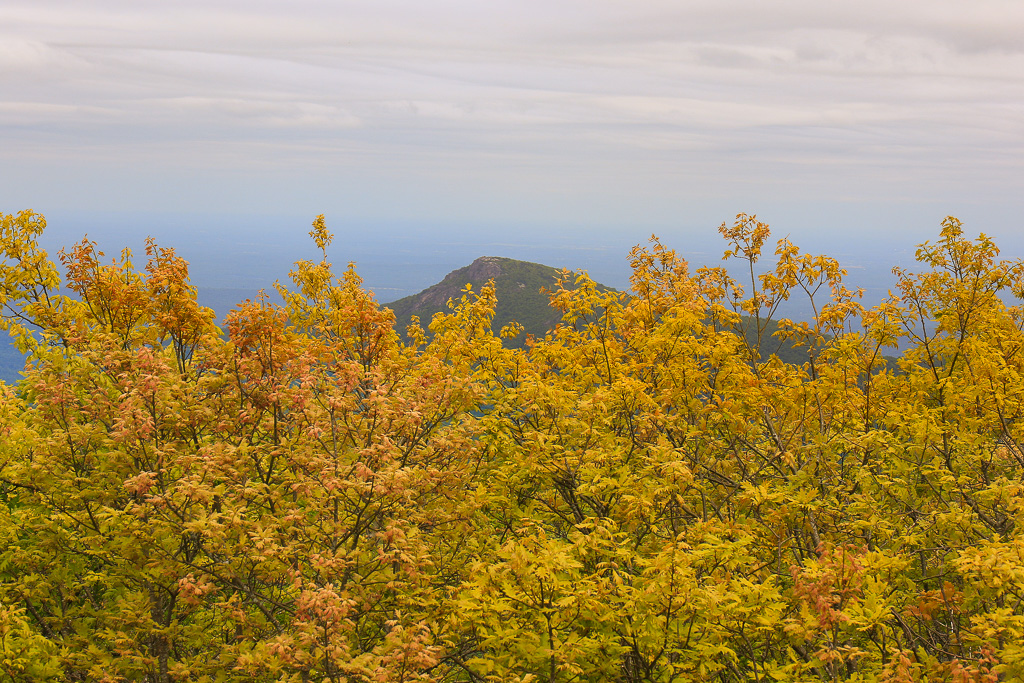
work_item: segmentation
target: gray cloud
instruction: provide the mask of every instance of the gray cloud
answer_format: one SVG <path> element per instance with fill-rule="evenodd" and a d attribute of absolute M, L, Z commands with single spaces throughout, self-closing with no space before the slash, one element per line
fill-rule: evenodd
<path fill-rule="evenodd" d="M 560 187 L 564 212 L 604 218 L 608 212 L 592 206 L 594 195 L 618 190 L 635 212 L 658 211 L 709 196 L 789 196 L 797 202 L 810 186 L 817 197 L 890 200 L 910 196 L 990 196 L 1001 187 L 1012 205 L 1023 158 L 1024 64 L 1024 5 L 1018 2 L 820 2 L 560 0 L 481 3 L 468 0 L 327 2 L 214 1 L 162 3 L 6 1 L 0 11 L 0 157 L 5 171 L 4 211 L 18 208 L 19 195 L 73 209 L 75 203 L 124 201 L 124 193 L 61 193 L 46 170 L 59 162 L 64 185 L 80 177 L 139 188 L 138 201 L 154 202 L 160 184 L 189 173 L 219 185 L 225 209 L 251 202 L 238 183 L 263 186 L 264 203 L 314 200 L 325 176 L 334 187 L 356 187 L 347 199 L 370 205 L 413 185 L 441 193 L 433 200 L 417 200 L 416 208 L 443 213 L 447 205 L 482 214 L 496 197 L 528 214 L 529 198 Z M 551 209 L 550 199 L 537 199 L 537 211 Z"/>

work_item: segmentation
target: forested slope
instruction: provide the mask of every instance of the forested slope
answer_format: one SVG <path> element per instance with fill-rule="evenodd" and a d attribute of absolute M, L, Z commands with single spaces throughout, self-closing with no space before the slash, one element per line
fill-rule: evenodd
<path fill-rule="evenodd" d="M 467 286 L 478 291 L 485 286 L 493 287 L 496 302 L 491 327 L 495 335 L 512 322 L 522 327 L 517 334 L 505 338 L 503 343 L 509 348 L 522 348 L 530 337 L 542 338 L 562 322 L 562 313 L 551 304 L 550 291 L 558 287 L 569 289 L 575 288 L 575 273 L 541 264 L 500 257 L 480 257 L 471 264 L 451 272 L 441 281 L 414 295 L 385 304 L 394 312 L 398 331 L 403 333 L 415 315 L 424 327 L 428 326 L 434 315 L 450 313 L 448 302 L 458 300 Z M 761 324 L 751 316 L 741 315 L 735 324 L 735 331 L 744 336 L 748 344 L 758 348 L 762 361 L 776 354 L 783 362 L 800 364 L 808 361 L 812 351 L 801 341 L 780 333 L 779 321 L 770 319 Z M 605 292 L 611 289 L 597 282 L 596 291 Z"/>
<path fill-rule="evenodd" d="M 494 291 L 496 303 L 491 327 L 496 334 L 507 325 L 514 322 L 522 327 L 521 333 L 506 340 L 506 347 L 521 348 L 528 336 L 542 337 L 561 321 L 560 313 L 549 305 L 550 297 L 546 292 L 568 273 L 546 265 L 507 258 L 489 256 L 476 259 L 472 264 L 449 273 L 444 279 L 419 293 L 387 304 L 395 312 L 397 329 L 402 332 L 415 315 L 423 326 L 427 326 L 437 313 L 450 313 L 448 302 L 461 296 L 465 287 L 469 286 L 478 291 L 484 286 L 490 284 Z M 601 291 L 609 288 L 599 285 Z"/>
<path fill-rule="evenodd" d="M 325 258 L 297 264 L 280 306 L 256 299 L 229 315 L 224 337 L 188 282 L 186 263 L 151 243 L 143 270 L 102 259 L 91 242 L 72 247 L 60 268 L 75 299 L 52 295 L 62 276 L 35 247 L 41 216 L 4 216 L 0 299 L 8 325 L 35 351 L 35 365 L 21 385 L 0 392 L 0 665 L 9 680 L 150 681 L 992 681 L 1024 678 L 1024 542 L 1019 525 L 1024 476 L 1021 308 L 1004 305 L 1001 295 L 1022 293 L 1024 266 L 1000 260 L 989 239 L 967 240 L 955 218 L 919 254 L 919 272 L 901 273 L 898 297 L 867 311 L 843 285 L 840 264 L 779 242 L 777 268 L 747 283 L 732 282 L 722 268 L 693 271 L 660 243 L 632 252 L 631 293 L 602 291 L 582 273 L 551 295 L 563 323 L 527 349 L 507 349 L 493 333 L 494 290 L 466 291 L 448 315 L 435 318 L 430 339 L 414 331 L 408 344 L 393 330 L 393 316 L 364 292 L 353 269 L 335 277 L 326 259 L 331 237 L 320 217 L 311 232 Z M 762 357 L 758 346 L 781 299 L 816 290 L 830 293 L 812 324 L 780 326 L 811 351 L 802 366 Z M 768 226 L 742 215 L 721 229 L 731 257 L 756 263 L 768 238 Z M 906 345 L 898 373 L 885 368 L 881 352 Z M 741 313 L 754 322 L 754 334 L 736 334 Z"/>

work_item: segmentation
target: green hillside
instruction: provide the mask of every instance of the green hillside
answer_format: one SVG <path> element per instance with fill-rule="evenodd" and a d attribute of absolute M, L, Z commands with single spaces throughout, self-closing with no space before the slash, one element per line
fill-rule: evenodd
<path fill-rule="evenodd" d="M 451 272 L 441 281 L 414 295 L 385 304 L 396 313 L 396 329 L 403 331 L 410 322 L 413 315 L 417 315 L 425 329 L 436 312 L 449 312 L 448 301 L 459 298 L 464 287 L 470 283 L 476 292 L 490 280 L 494 281 L 497 303 L 492 329 L 496 333 L 505 325 L 514 321 L 523 325 L 526 334 L 505 342 L 508 346 L 519 347 L 524 343 L 527 334 L 541 337 L 560 321 L 560 313 L 549 305 L 549 296 L 541 290 L 551 288 L 562 271 L 551 266 L 501 257 L 486 256 L 476 259 L 472 264 Z M 761 356 L 765 359 L 774 354 L 785 362 L 799 364 L 808 361 L 808 352 L 772 335 L 779 329 L 776 322 L 770 320 L 762 334 Z M 739 331 L 746 335 L 751 344 L 756 343 L 756 326 L 751 318 L 744 316 Z"/>
<path fill-rule="evenodd" d="M 497 302 L 492 329 L 496 333 L 505 325 L 514 321 L 523 325 L 526 334 L 505 342 L 507 346 L 522 347 L 527 334 L 541 337 L 560 321 L 560 313 L 549 305 L 549 296 L 541 291 L 551 288 L 562 271 L 546 265 L 507 258 L 487 256 L 478 258 L 470 265 L 451 272 L 440 282 L 414 295 L 400 299 L 385 305 L 394 311 L 396 318 L 396 329 L 403 331 L 409 324 L 413 315 L 417 315 L 425 329 L 435 313 L 450 311 L 446 303 L 451 299 L 458 299 L 467 283 L 477 291 L 490 280 L 494 280 Z M 773 336 L 780 329 L 777 321 L 767 321 L 761 335 L 761 359 L 765 360 L 775 354 L 784 362 L 798 365 L 809 361 L 808 348 L 795 347 L 790 341 Z M 756 345 L 757 327 L 752 317 L 743 316 L 737 331 L 745 335 L 751 345 Z M 600 289 L 609 289 L 599 284 Z"/>
<path fill-rule="evenodd" d="M 417 294 L 386 304 L 395 312 L 397 329 L 404 330 L 414 314 L 419 317 L 422 325 L 426 327 L 435 313 L 449 311 L 447 303 L 450 299 L 458 299 L 464 287 L 470 283 L 476 292 L 490 280 L 494 281 L 497 304 L 492 328 L 496 333 L 505 325 L 513 321 L 521 323 L 526 333 L 509 342 L 514 346 L 522 345 L 527 334 L 542 336 L 560 320 L 560 313 L 548 305 L 548 296 L 540 290 L 551 288 L 561 271 L 550 266 L 507 258 L 486 256 L 478 258 L 470 265 L 450 273 L 440 282 Z"/>

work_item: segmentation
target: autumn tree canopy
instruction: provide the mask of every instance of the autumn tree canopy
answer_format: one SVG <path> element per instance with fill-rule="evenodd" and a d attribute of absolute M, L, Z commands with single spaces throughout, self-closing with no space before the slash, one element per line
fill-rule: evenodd
<path fill-rule="evenodd" d="M 729 258 L 744 267 L 695 270 L 659 241 L 633 250 L 630 292 L 602 291 L 583 273 L 566 273 L 550 289 L 562 322 L 547 335 L 510 350 L 491 331 L 495 292 L 467 289 L 445 314 L 396 334 L 392 314 L 364 290 L 352 265 L 337 275 L 327 260 L 332 238 L 321 215 L 310 233 L 323 258 L 295 265 L 276 305 L 266 296 L 240 304 L 219 327 L 212 311 L 199 305 L 183 259 L 150 241 L 141 268 L 127 250 L 112 259 L 86 240 L 52 258 L 37 244 L 46 220 L 29 211 L 0 216 L 0 323 L 29 355 L 22 382 L 0 389 L 0 672 L 11 681 L 651 682 L 688 681 L 991 681 L 1024 679 L 1024 535 L 1020 530 L 1024 465 L 1024 263 L 1001 260 L 991 239 L 967 239 L 958 220 L 949 217 L 886 302 L 867 310 L 833 258 L 806 254 L 784 239 L 770 253 L 768 226 L 745 214 L 720 228 Z M 797 366 L 762 353 L 776 335 L 806 348 L 809 361 Z M 778 306 L 792 297 L 808 297 L 816 316 L 808 321 L 777 320 Z"/>

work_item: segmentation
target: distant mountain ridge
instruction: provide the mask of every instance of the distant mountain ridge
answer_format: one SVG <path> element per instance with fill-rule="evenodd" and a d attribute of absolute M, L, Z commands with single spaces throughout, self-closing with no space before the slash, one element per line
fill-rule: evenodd
<path fill-rule="evenodd" d="M 541 291 L 551 288 L 563 271 L 546 265 L 503 257 L 485 256 L 476 259 L 469 265 L 451 272 L 439 282 L 415 294 L 384 305 L 394 311 L 396 318 L 396 329 L 403 334 L 413 315 L 419 316 L 421 325 L 426 328 L 435 313 L 449 311 L 448 300 L 458 300 L 467 284 L 471 284 L 475 292 L 493 279 L 497 301 L 492 329 L 496 335 L 504 325 L 514 321 L 523 325 L 525 333 L 512 340 L 504 340 L 508 347 L 522 347 L 528 334 L 541 338 L 561 321 L 561 313 L 549 305 L 549 296 Z M 792 342 L 774 337 L 779 328 L 778 321 L 765 321 L 760 349 L 762 361 L 775 354 L 784 362 L 801 364 L 809 360 L 808 349 L 794 346 Z M 750 316 L 742 316 L 736 332 L 745 336 L 751 345 L 756 345 L 756 326 Z M 598 284 L 600 290 L 612 289 Z"/>
<path fill-rule="evenodd" d="M 493 279 L 497 301 L 492 328 L 496 333 L 506 324 L 515 321 L 523 325 L 526 333 L 541 337 L 561 320 L 560 313 L 549 305 L 548 295 L 540 290 L 552 288 L 562 271 L 551 266 L 503 257 L 484 256 L 476 259 L 469 265 L 451 272 L 439 282 L 416 294 L 386 304 L 396 315 L 396 329 L 403 332 L 414 314 L 419 317 L 422 325 L 426 328 L 435 313 L 449 311 L 447 303 L 450 299 L 458 299 L 468 283 L 476 291 Z M 521 334 L 513 345 L 521 344 L 526 336 Z"/>

